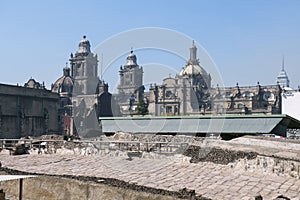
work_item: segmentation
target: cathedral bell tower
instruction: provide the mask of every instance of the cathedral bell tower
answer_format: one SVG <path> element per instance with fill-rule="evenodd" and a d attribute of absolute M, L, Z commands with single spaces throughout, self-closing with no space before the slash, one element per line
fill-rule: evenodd
<path fill-rule="evenodd" d="M 77 53 L 76 51 L 75 56 L 71 53 L 70 59 L 69 59 L 71 66 L 71 76 L 72 76 L 74 80 L 74 84 L 73 93 L 76 95 L 86 95 L 95 94 L 99 80 L 98 77 L 98 62 L 97 55 L 95 55 L 91 52 L 90 47 L 90 43 L 86 38 L 86 36 L 83 36 L 83 38 L 79 43 Z"/>
<path fill-rule="evenodd" d="M 129 55 L 128 55 L 126 59 L 126 63 L 123 68 L 121 65 L 119 73 L 120 73 L 120 83 L 118 87 L 119 94 L 133 94 L 140 90 L 141 86 L 143 86 L 143 68 L 138 66 L 137 62 L 137 58 L 135 54 L 133 54 L 133 50 L 132 49 Z"/>

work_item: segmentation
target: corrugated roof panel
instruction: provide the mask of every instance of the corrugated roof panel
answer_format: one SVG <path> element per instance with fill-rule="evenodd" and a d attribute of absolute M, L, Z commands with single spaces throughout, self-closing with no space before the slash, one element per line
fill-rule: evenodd
<path fill-rule="evenodd" d="M 38 177 L 34 175 L 0 175 L 0 182 L 4 181 L 15 180 L 27 178 L 29 178 Z"/>
<path fill-rule="evenodd" d="M 264 118 L 210 118 L 161 118 L 137 119 L 127 118 L 123 119 L 117 118 L 115 120 L 111 119 L 103 119 L 101 120 L 103 132 L 116 132 L 120 131 L 134 133 L 153 133 L 151 134 L 160 133 L 219 133 L 217 132 L 226 133 L 270 133 L 274 129 L 277 124 L 281 122 L 282 118 L 269 118 Z"/>

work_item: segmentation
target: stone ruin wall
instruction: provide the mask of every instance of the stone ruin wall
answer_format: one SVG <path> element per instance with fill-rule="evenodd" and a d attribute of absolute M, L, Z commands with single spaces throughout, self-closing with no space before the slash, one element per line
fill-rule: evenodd
<path fill-rule="evenodd" d="M 287 156 L 272 156 L 254 153 L 255 152 L 242 152 L 244 156 L 236 156 L 239 152 L 232 150 L 224 149 L 213 147 L 209 147 L 208 153 L 205 153 L 204 147 L 201 151 L 201 141 L 198 141 L 197 145 L 198 149 L 194 154 L 203 154 L 204 159 L 200 160 L 200 162 L 212 162 L 216 164 L 229 165 L 233 172 L 236 171 L 240 171 L 257 172 L 265 174 L 274 174 L 280 176 L 287 176 L 299 179 L 300 177 L 300 160 L 288 159 Z M 45 148 L 33 148 L 29 150 L 29 154 L 61 154 L 92 156 L 102 156 L 121 157 L 128 158 L 128 151 L 119 149 L 118 145 L 111 144 L 106 147 L 101 147 L 92 143 L 80 144 L 74 145 L 74 142 L 62 142 L 60 145 L 56 142 L 46 146 Z M 161 159 L 179 162 L 193 162 L 193 155 L 186 155 L 185 152 L 188 149 L 178 149 L 172 153 L 165 150 L 160 153 L 158 151 L 152 152 L 146 151 L 146 146 L 142 144 L 139 146 L 141 154 L 137 157 L 147 159 Z M 0 154 L 9 154 L 9 150 L 1 150 Z M 248 157 L 249 153 L 256 155 Z"/>
<path fill-rule="evenodd" d="M 137 191 L 127 188 L 114 187 L 103 184 L 99 184 L 87 181 L 83 181 L 60 177 L 42 176 L 38 176 L 40 177 L 24 179 L 23 182 L 23 199 L 30 200 L 48 200 L 52 199 L 75 200 L 80 200 L 85 199 L 89 200 L 94 199 L 127 199 L 138 200 L 142 199 L 149 200 L 174 200 L 178 198 L 172 196 L 168 196 L 159 194 L 154 194 L 148 193 L 141 191 Z M 18 180 L 12 180 L 14 181 L 0 182 L 0 187 L 8 194 L 10 194 L 9 199 L 12 200 L 18 200 L 19 194 Z"/>

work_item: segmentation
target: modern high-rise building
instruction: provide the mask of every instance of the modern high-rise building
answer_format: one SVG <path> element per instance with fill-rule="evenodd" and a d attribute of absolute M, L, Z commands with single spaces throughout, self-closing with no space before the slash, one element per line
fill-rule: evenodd
<path fill-rule="evenodd" d="M 282 63 L 282 68 L 278 76 L 277 77 L 277 81 L 279 85 L 283 88 L 286 87 L 290 87 L 289 83 L 289 79 L 284 67 L 284 58 L 283 56 Z"/>

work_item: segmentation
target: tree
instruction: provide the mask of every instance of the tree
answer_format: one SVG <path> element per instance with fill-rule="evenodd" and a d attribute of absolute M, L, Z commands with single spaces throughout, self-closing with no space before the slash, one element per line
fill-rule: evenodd
<path fill-rule="evenodd" d="M 141 101 L 140 99 L 137 105 L 137 113 L 140 115 L 144 115 L 148 114 L 148 105 L 145 101 L 141 99 Z"/>

